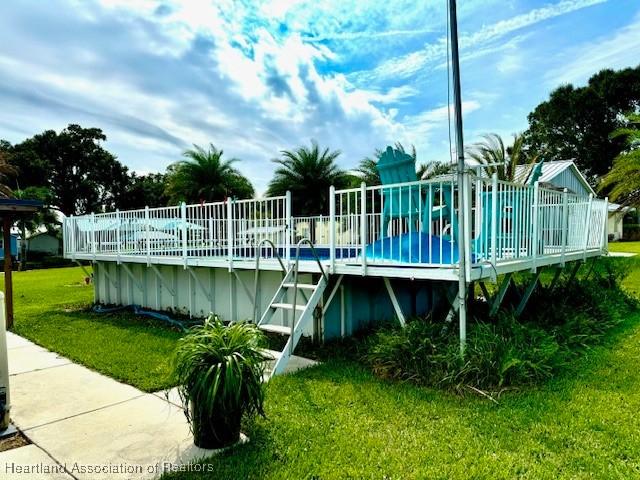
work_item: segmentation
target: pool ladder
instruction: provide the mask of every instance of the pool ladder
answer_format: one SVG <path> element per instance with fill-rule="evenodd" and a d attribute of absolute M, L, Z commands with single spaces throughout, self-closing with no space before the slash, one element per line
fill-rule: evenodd
<path fill-rule="evenodd" d="M 283 373 L 293 352 L 301 337 L 305 326 L 313 317 L 313 312 L 319 303 L 328 284 L 328 278 L 312 243 L 309 239 L 305 238 L 297 242 L 295 262 L 293 266 L 287 270 L 284 265 L 281 258 L 272 242 L 266 238 L 259 243 L 257 250 L 255 279 L 254 318 L 257 319 L 259 291 L 259 251 L 264 243 L 269 243 L 285 274 L 278 289 L 257 324 L 260 329 L 266 332 L 279 334 L 288 337 L 285 345 L 281 352 L 273 352 L 273 358 L 275 362 L 268 377 Z M 320 276 L 316 283 L 299 283 L 299 270 L 300 248 L 304 243 L 310 247 L 313 256 L 319 267 Z M 282 324 L 271 323 L 276 316 L 277 311 L 282 313 Z M 297 304 L 299 291 L 305 302 L 304 304 Z M 292 297 L 291 303 L 286 302 L 290 292 Z"/>

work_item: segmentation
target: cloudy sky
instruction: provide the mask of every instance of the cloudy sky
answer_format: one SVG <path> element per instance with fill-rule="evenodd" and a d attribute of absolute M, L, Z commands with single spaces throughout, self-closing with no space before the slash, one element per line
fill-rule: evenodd
<path fill-rule="evenodd" d="M 105 146 L 136 172 L 162 171 L 192 144 L 214 143 L 228 155 L 243 159 L 239 166 L 261 192 L 270 178 L 278 151 L 317 139 L 323 145 L 342 150 L 341 165 L 349 169 L 376 148 L 397 140 L 417 147 L 420 161 L 448 159 L 446 0 L 315 0 L 311 1 L 143 0 L 15 0 L 0 2 L 0 137 L 15 143 L 44 129 L 61 129 L 69 123 L 101 127 L 109 138 Z M 526 114 L 562 82 L 584 83 L 593 72 L 605 67 L 618 68 L 640 64 L 640 0 L 459 0 L 459 14 L 465 131 L 467 143 L 488 131 L 508 135 L 526 128 Z"/>

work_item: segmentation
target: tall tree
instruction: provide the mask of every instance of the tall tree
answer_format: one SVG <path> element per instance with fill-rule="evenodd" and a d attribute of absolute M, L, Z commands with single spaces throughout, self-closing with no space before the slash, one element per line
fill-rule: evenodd
<path fill-rule="evenodd" d="M 292 151 L 285 150 L 281 151 L 282 158 L 272 160 L 280 166 L 276 169 L 273 180 L 268 184 L 267 195 L 272 196 L 284 195 L 287 191 L 291 191 L 292 201 L 292 211 L 294 215 L 305 216 L 324 214 L 329 214 L 329 189 L 332 185 L 338 188 L 345 188 L 349 183 L 349 176 L 335 164 L 341 151 L 331 151 L 327 148 L 321 150 L 316 141 L 312 141 L 311 147 L 301 146 Z"/>
<path fill-rule="evenodd" d="M 116 200 L 116 207 L 123 210 L 130 209 L 139 209 L 147 206 L 152 207 L 161 207 L 169 205 L 169 198 L 166 193 L 167 183 L 165 174 L 159 173 L 153 173 L 139 176 L 134 173 L 129 177 L 124 193 Z"/>
<path fill-rule="evenodd" d="M 449 174 L 455 171 L 455 165 L 438 161 L 433 161 L 425 163 L 418 164 L 417 175 L 420 180 L 427 180 L 432 179 L 439 176 Z"/>
<path fill-rule="evenodd" d="M 621 206 L 632 206 L 640 209 L 640 115 L 632 114 L 627 117 L 627 124 L 613 132 L 612 136 L 622 139 L 626 143 L 627 148 L 615 158 L 612 169 L 603 177 L 599 187 L 600 191 L 608 194 L 612 201 L 621 203 Z"/>
<path fill-rule="evenodd" d="M 540 156 L 531 152 L 525 152 L 523 149 L 524 138 L 522 134 L 514 134 L 512 144 L 507 146 L 501 136 L 494 133 L 482 135 L 483 140 L 473 144 L 467 149 L 466 154 L 467 158 L 478 164 L 485 166 L 485 170 L 488 175 L 492 175 L 496 172 L 499 179 L 513 182 L 515 179 L 516 169 L 517 165 L 536 162 Z"/>
<path fill-rule="evenodd" d="M 251 198 L 254 194 L 253 186 L 233 165 L 239 159 L 222 160 L 223 152 L 211 144 L 207 150 L 195 144 L 193 149 L 185 151 L 183 155 L 186 159 L 175 163 L 170 166 L 167 173 L 167 182 L 166 193 L 172 203 L 184 202 L 193 203 L 217 201 L 230 197 L 241 198 Z"/>
<path fill-rule="evenodd" d="M 604 174 L 611 168 L 614 159 L 625 147 L 624 140 L 618 137 L 611 137 L 610 133 L 622 125 L 624 112 L 633 111 L 640 106 L 640 66 L 617 71 L 603 70 L 592 76 L 585 87 L 575 87 L 571 85 L 563 85 L 551 93 L 549 99 L 538 105 L 528 117 L 529 127 L 525 134 L 526 149 L 536 152 L 544 152 L 545 159 L 552 160 L 574 159 L 577 165 L 589 178 L 591 182 L 595 184 L 597 176 Z"/>
<path fill-rule="evenodd" d="M 84 128 L 78 125 L 72 124 L 58 133 L 52 130 L 48 130 L 14 146 L 11 151 L 12 162 L 18 168 L 19 174 L 12 187 L 23 189 L 27 187 L 47 187 L 53 195 L 53 204 L 66 215 L 80 214 L 114 208 L 118 198 L 126 187 L 128 175 L 127 168 L 117 161 L 116 157 L 102 147 L 101 142 L 106 140 L 104 133 L 99 128 Z"/>
<path fill-rule="evenodd" d="M 4 146 L 0 146 L 0 197 L 8 197 L 12 195 L 12 190 L 9 185 L 10 177 L 15 175 L 17 173 L 17 169 L 10 162 L 10 155 L 6 149 L 6 145 L 2 145 Z"/>

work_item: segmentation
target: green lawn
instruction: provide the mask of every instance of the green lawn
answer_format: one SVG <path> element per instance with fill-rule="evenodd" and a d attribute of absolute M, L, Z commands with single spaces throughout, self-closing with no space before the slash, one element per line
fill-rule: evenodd
<path fill-rule="evenodd" d="M 142 318 L 127 314 L 109 315 L 90 313 L 89 308 L 93 299 L 93 287 L 84 285 L 85 274 L 76 267 L 14 272 L 14 299 L 15 323 L 13 331 L 49 349 L 60 353 L 77 362 L 146 391 L 153 391 L 168 387 L 169 362 L 179 333 Z M 3 289 L 3 277 L 0 284 Z"/>
<path fill-rule="evenodd" d="M 472 394 L 463 397 L 437 390 L 381 381 L 356 362 L 337 359 L 295 375 L 276 378 L 267 386 L 267 419 L 258 419 L 244 427 L 251 439 L 250 444 L 209 461 L 212 473 L 178 473 L 174 479 L 303 478 L 314 479 L 363 478 L 489 478 L 640 478 L 640 368 L 640 311 L 613 335 L 605 346 L 597 347 L 567 369 L 567 373 L 540 387 L 502 394 L 499 405 Z M 106 316 L 87 312 L 93 289 L 82 285 L 83 274 L 78 268 L 21 272 L 15 275 L 16 332 L 97 370 L 149 391 L 167 386 L 168 360 L 179 333 L 130 315 Z M 631 262 L 634 276 L 640 272 L 640 262 L 634 259 L 618 259 Z M 625 285 L 633 290 L 635 281 L 627 279 Z"/>
<path fill-rule="evenodd" d="M 597 348 L 586 358 L 576 364 L 571 373 L 538 389 L 503 395 L 499 405 L 475 396 L 461 397 L 435 390 L 380 381 L 365 370 L 350 362 L 331 362 L 295 375 L 277 378 L 269 385 L 267 399 L 267 419 L 258 420 L 245 429 L 252 442 L 233 453 L 209 460 L 214 472 L 206 474 L 180 473 L 171 479 L 272 479 L 295 478 L 320 479 L 362 478 L 381 479 L 474 479 L 638 478 L 640 472 L 640 415 L 640 374 L 636 365 L 640 357 L 640 319 L 639 315 L 625 337 L 608 348 Z"/>
<path fill-rule="evenodd" d="M 609 243 L 608 247 L 610 252 L 620 252 L 635 253 L 640 254 L 640 241 L 634 241 L 632 242 L 613 242 Z"/>

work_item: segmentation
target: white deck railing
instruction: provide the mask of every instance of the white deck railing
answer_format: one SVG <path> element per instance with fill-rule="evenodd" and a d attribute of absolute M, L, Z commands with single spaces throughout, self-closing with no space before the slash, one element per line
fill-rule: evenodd
<path fill-rule="evenodd" d="M 470 266 L 526 260 L 534 265 L 544 257 L 559 256 L 603 250 L 606 244 L 607 201 L 534 186 L 523 186 L 493 179 L 469 179 L 466 198 L 461 198 L 455 180 L 435 180 L 338 190 L 331 189 L 329 216 L 292 217 L 290 195 L 270 198 L 208 203 L 95 214 L 66 218 L 63 226 L 65 257 L 82 258 L 143 256 L 148 259 L 162 257 L 182 258 L 216 258 L 228 260 L 272 257 L 270 248 L 257 252 L 256 247 L 262 239 L 272 240 L 282 258 L 290 260 L 294 246 L 302 238 L 308 238 L 322 251 L 323 259 L 334 265 L 340 263 L 363 266 L 388 265 L 423 267 L 449 267 L 458 264 L 458 222 L 461 207 L 467 210 L 467 258 Z"/>

